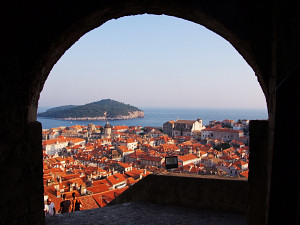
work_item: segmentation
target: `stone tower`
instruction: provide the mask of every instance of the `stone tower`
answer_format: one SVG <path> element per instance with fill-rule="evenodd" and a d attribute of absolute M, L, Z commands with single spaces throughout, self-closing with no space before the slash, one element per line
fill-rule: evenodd
<path fill-rule="evenodd" d="M 104 127 L 104 134 L 105 138 L 110 138 L 111 137 L 112 127 L 108 122 L 108 120 L 106 124 Z"/>

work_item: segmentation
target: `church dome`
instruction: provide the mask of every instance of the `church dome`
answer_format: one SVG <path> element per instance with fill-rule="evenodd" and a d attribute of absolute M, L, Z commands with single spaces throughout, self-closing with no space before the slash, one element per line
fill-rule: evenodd
<path fill-rule="evenodd" d="M 107 120 L 106 126 L 105 124 L 104 128 L 112 128 L 112 127 L 108 122 Z"/>

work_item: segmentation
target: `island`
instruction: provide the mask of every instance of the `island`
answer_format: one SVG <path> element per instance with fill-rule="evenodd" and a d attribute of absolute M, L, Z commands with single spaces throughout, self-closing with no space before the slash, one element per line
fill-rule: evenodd
<path fill-rule="evenodd" d="M 104 99 L 99 101 L 90 103 L 83 105 L 71 105 L 61 106 L 49 109 L 46 112 L 38 113 L 38 117 L 49 118 L 53 119 L 66 120 L 119 120 L 123 119 L 144 118 L 144 112 L 138 108 L 134 106 L 109 99 Z"/>

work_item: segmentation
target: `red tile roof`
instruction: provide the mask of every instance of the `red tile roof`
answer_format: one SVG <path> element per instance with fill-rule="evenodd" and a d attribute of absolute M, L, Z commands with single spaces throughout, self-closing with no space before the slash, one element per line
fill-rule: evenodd
<path fill-rule="evenodd" d="M 240 173 L 240 176 L 248 178 L 248 175 L 249 171 L 247 170 L 248 171 L 244 171 Z"/>
<path fill-rule="evenodd" d="M 131 165 L 126 163 L 118 162 L 118 164 L 124 168 L 128 168 L 133 166 Z"/>
<path fill-rule="evenodd" d="M 109 176 L 106 178 L 109 182 L 110 183 L 113 185 L 114 185 L 118 184 L 127 180 L 125 178 L 122 174 L 118 173 L 110 176 Z"/>
<path fill-rule="evenodd" d="M 198 157 L 192 154 L 187 154 L 189 155 L 178 156 L 179 159 L 184 162 L 185 161 L 196 159 L 200 159 Z"/>
<path fill-rule="evenodd" d="M 82 202 L 82 206 L 80 210 L 86 210 L 90 209 L 99 208 L 99 206 L 97 202 L 94 198 L 94 197 L 90 195 L 88 196 L 84 196 L 79 198 Z"/>
<path fill-rule="evenodd" d="M 103 207 L 115 198 L 115 197 L 119 195 L 129 187 L 123 187 L 125 188 L 116 189 L 109 191 L 103 193 L 97 194 L 92 195 L 95 200 L 100 207 Z"/>
<path fill-rule="evenodd" d="M 65 137 L 61 136 L 58 137 L 58 138 L 47 140 L 42 141 L 42 145 L 44 146 L 48 145 L 52 145 L 58 143 L 67 142 L 67 139 Z"/>
<path fill-rule="evenodd" d="M 105 184 L 99 184 L 101 185 L 97 185 L 92 187 L 89 187 L 86 189 L 94 194 L 108 191 L 109 190 L 109 186 L 108 186 Z"/>

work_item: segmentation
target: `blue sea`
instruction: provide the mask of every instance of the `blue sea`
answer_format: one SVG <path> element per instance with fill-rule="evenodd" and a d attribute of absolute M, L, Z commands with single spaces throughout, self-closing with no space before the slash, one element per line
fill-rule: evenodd
<path fill-rule="evenodd" d="M 139 118 L 127 120 L 113 120 L 108 122 L 112 125 L 117 125 L 138 126 L 147 127 L 145 126 L 158 127 L 162 127 L 163 123 L 164 123 L 170 120 L 174 120 L 178 119 L 185 120 L 195 120 L 199 118 L 202 119 L 204 125 L 208 125 L 210 120 L 214 120 L 221 121 L 225 119 L 229 119 L 237 121 L 238 119 L 259 120 L 264 119 L 268 119 L 267 109 L 210 109 L 204 108 L 198 109 L 194 109 L 186 108 L 188 109 L 178 108 L 141 108 L 144 112 L 145 115 L 144 118 Z M 107 121 L 68 121 L 40 118 L 38 116 L 38 121 L 42 123 L 43 129 L 48 129 L 61 126 L 83 125 L 87 125 L 91 123 L 104 126 Z M 49 108 L 44 107 L 40 107 L 38 111 L 41 112 L 45 111 Z"/>

